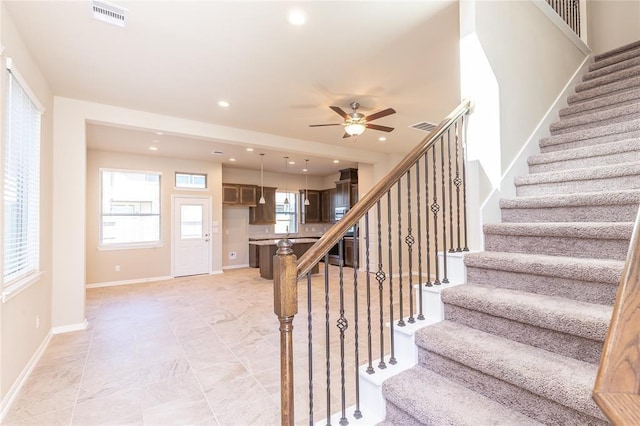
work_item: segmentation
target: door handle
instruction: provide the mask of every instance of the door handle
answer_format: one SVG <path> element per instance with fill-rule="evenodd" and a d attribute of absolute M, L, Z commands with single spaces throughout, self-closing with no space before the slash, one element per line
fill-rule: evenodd
<path fill-rule="evenodd" d="M 209 242 L 209 239 L 205 239 L 205 242 Z"/>

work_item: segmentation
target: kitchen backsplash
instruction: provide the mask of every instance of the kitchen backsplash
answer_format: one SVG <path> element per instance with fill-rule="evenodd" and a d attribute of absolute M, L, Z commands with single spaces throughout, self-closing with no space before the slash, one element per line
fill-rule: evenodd
<path fill-rule="evenodd" d="M 299 224 L 297 233 L 291 233 L 290 236 L 294 236 L 299 238 L 304 237 L 320 237 L 333 225 L 329 224 Z M 279 238 L 283 237 L 283 234 L 275 234 L 273 225 L 249 225 L 249 238 L 254 239 L 264 239 Z"/>

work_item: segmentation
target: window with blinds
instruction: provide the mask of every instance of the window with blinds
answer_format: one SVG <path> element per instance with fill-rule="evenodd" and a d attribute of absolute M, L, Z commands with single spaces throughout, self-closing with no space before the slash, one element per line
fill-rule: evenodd
<path fill-rule="evenodd" d="M 3 198 L 4 218 L 3 286 L 8 287 L 28 279 L 39 272 L 39 248 L 40 218 L 39 206 L 40 192 L 40 125 L 43 109 L 10 59 L 7 59 L 8 78 L 5 129 L 4 176 Z"/>

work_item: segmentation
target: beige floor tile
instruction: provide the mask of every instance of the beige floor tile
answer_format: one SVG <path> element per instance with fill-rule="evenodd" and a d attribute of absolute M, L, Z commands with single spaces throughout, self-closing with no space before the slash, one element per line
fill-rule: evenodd
<path fill-rule="evenodd" d="M 145 385 L 183 375 L 187 373 L 192 369 L 185 355 L 177 357 L 160 360 L 162 361 L 150 360 L 139 360 L 139 373 L 142 384 Z"/>
<path fill-rule="evenodd" d="M 207 401 L 201 393 L 186 397 L 172 400 L 143 410 L 143 416 L 144 424 L 149 425 L 187 425 L 196 424 L 214 417 Z"/>
<path fill-rule="evenodd" d="M 270 396 L 267 393 L 253 377 L 248 376 L 226 383 L 221 383 L 214 386 L 205 393 L 207 399 L 216 415 L 223 411 L 232 411 L 245 406 L 247 401 L 253 401 Z"/>
<path fill-rule="evenodd" d="M 73 408 L 72 406 L 67 408 L 24 419 L 14 422 L 6 422 L 1 423 L 5 426 L 44 426 L 42 425 L 50 426 L 68 426 L 71 422 L 72 415 L 74 406 Z"/>
<path fill-rule="evenodd" d="M 221 426 L 243 425 L 276 425 L 280 424 L 280 411 L 277 405 L 269 398 L 260 398 L 262 399 L 253 400 L 242 406 L 222 411 L 217 416 L 218 420 Z"/>
<path fill-rule="evenodd" d="M 239 361 L 228 361 L 217 363 L 205 369 L 195 371 L 196 376 L 205 392 L 225 383 L 229 383 L 240 378 L 250 377 L 250 374 L 246 367 Z"/>
<path fill-rule="evenodd" d="M 77 404 L 73 414 L 72 425 L 106 425 L 113 424 L 134 423 L 142 419 L 142 413 L 140 391 L 139 389 L 113 393 L 104 397 L 89 399 Z"/>
<path fill-rule="evenodd" d="M 142 389 L 142 402 L 144 410 L 182 398 L 188 398 L 195 395 L 203 396 L 203 392 L 201 387 L 193 372 L 190 371 L 183 375 L 171 377 L 165 380 L 145 385 Z"/>
<path fill-rule="evenodd" d="M 81 384 L 78 396 L 78 402 L 82 402 L 91 399 L 97 399 L 106 397 L 118 392 L 129 391 L 140 391 L 141 387 L 141 382 L 137 370 L 122 371 L 111 369 L 104 371 L 105 374 L 90 376 L 85 375 Z"/>

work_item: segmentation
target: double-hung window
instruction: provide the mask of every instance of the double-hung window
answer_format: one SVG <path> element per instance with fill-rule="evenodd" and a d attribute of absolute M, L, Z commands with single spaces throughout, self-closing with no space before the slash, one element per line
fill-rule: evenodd
<path fill-rule="evenodd" d="M 3 265 L 3 288 L 10 294 L 12 288 L 20 288 L 33 281 L 39 274 L 40 216 L 40 137 L 41 117 L 44 109 L 13 64 L 12 60 L 8 57 L 6 65 L 8 72 L 6 100 L 3 200 L 3 222 L 4 242 Z"/>
<path fill-rule="evenodd" d="M 293 233 L 297 233 L 298 220 L 297 219 L 297 193 L 290 192 L 276 191 L 276 216 L 275 233 L 280 233 L 284 234 Z"/>
<path fill-rule="evenodd" d="M 121 248 L 156 246 L 161 243 L 160 196 L 161 188 L 160 184 L 161 176 L 160 172 L 147 172 L 101 169 L 100 173 L 101 191 L 101 212 L 100 246 L 104 248 Z"/>

